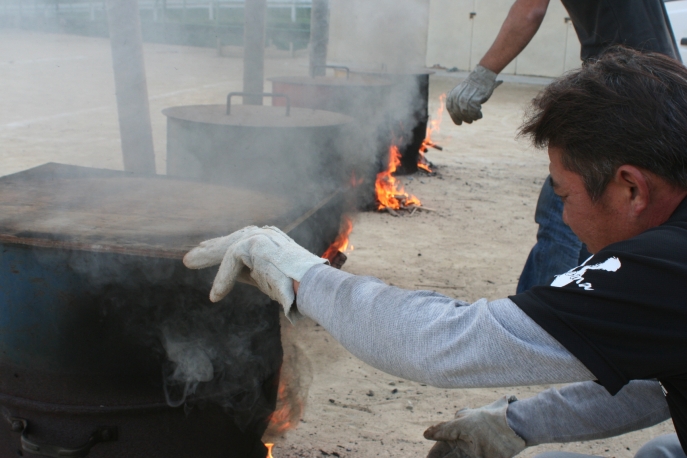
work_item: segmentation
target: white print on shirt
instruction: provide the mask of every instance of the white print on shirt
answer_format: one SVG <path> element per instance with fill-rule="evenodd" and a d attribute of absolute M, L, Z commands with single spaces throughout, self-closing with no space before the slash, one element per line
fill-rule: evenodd
<path fill-rule="evenodd" d="M 580 287 L 588 291 L 593 290 L 591 282 L 583 282 L 585 273 L 590 270 L 601 270 L 609 272 L 616 272 L 621 268 L 621 263 L 617 257 L 611 257 L 602 263 L 586 266 L 586 263 L 593 258 L 589 257 L 582 265 L 575 268 L 564 274 L 556 276 L 550 286 L 557 287 L 564 287 L 574 282 Z"/>

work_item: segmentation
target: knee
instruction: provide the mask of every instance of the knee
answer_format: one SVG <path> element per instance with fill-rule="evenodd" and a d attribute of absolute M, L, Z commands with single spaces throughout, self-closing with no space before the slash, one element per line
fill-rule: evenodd
<path fill-rule="evenodd" d="M 676 434 L 667 434 L 653 439 L 640 448 L 640 450 L 636 453 L 635 458 L 686 458 Z"/>

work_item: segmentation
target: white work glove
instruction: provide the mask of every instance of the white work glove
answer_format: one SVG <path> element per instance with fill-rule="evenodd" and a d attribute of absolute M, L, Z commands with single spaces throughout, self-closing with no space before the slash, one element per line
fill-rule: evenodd
<path fill-rule="evenodd" d="M 477 409 L 463 409 L 457 412 L 454 420 L 435 425 L 427 429 L 424 434 L 425 439 L 440 441 L 430 451 L 427 458 L 510 458 L 518 454 L 526 448 L 526 443 L 508 425 L 506 414 L 509 403 L 516 401 L 515 396 L 504 397 L 491 404 Z"/>
<path fill-rule="evenodd" d="M 482 118 L 481 105 L 489 99 L 495 88 L 502 84 L 502 81 L 496 81 L 497 74 L 490 70 L 480 65 L 478 65 L 469 75 L 466 80 L 461 83 L 451 90 L 446 99 L 446 108 L 455 124 L 460 125 L 464 122 L 470 123 Z"/>
<path fill-rule="evenodd" d="M 229 293 L 237 281 L 252 284 L 283 306 L 286 316 L 290 319 L 296 318 L 295 309 L 292 313 L 292 306 L 295 300 L 295 293 L 293 287 L 293 280 L 300 281 L 307 271 L 314 265 L 326 263 L 327 260 L 314 255 L 299 245 L 277 227 L 262 227 L 250 226 L 223 237 L 205 241 L 185 255 L 183 261 L 186 267 L 193 269 L 201 269 L 221 263 L 210 293 L 210 300 L 216 303 Z"/>

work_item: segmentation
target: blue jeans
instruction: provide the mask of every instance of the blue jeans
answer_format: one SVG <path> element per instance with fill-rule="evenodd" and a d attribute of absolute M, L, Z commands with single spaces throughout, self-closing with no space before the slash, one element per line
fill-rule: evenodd
<path fill-rule="evenodd" d="M 550 177 L 547 177 L 540 193 L 535 213 L 535 222 L 540 225 L 537 234 L 537 242 L 531 251 L 521 274 L 517 288 L 518 294 L 538 285 L 549 285 L 555 275 L 562 274 L 579 265 L 590 256 L 583 244 L 564 222 L 562 218 L 563 206 L 561 199 L 554 194 L 551 184 Z"/>

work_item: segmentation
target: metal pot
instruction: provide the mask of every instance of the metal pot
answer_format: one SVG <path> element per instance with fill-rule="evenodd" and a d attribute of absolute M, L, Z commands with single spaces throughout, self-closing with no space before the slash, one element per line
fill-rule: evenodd
<path fill-rule="evenodd" d="M 430 70 L 420 68 L 392 71 L 382 68 L 366 68 L 362 66 L 354 66 L 346 70 L 347 67 L 337 66 L 331 66 L 339 69 L 335 72 L 342 77 L 346 71 L 353 77 L 362 77 L 384 79 L 393 84 L 390 93 L 391 100 L 406 100 L 408 104 L 407 110 L 400 110 L 395 106 L 391 112 L 387 114 L 390 120 L 389 128 L 394 138 L 404 138 L 399 147 L 401 155 L 401 166 L 397 170 L 397 174 L 408 174 L 417 172 L 418 168 L 419 150 L 426 136 L 428 120 L 429 88 L 430 76 L 435 73 Z M 400 112 L 403 118 L 397 117 Z"/>
<path fill-rule="evenodd" d="M 194 178 L 213 183 L 228 184 L 237 187 L 258 189 L 301 198 L 307 194 L 316 199 L 323 191 L 337 188 L 349 178 L 340 167 L 345 153 L 343 140 L 353 121 L 350 117 L 337 113 L 287 106 L 267 106 L 231 105 L 231 100 L 237 93 L 228 95 L 227 105 L 202 105 L 171 107 L 162 111 L 168 119 L 167 166 L 169 175 Z"/>
<path fill-rule="evenodd" d="M 393 83 L 388 79 L 369 76 L 352 75 L 346 67 L 333 67 L 342 71 L 341 77 L 280 77 L 270 78 L 274 92 L 287 94 L 294 106 L 298 106 L 333 111 L 346 114 L 356 119 L 356 132 L 347 143 L 349 150 L 357 155 L 354 170 L 356 177 L 364 179 L 364 183 L 358 189 L 357 203 L 362 210 L 374 205 L 374 185 L 376 174 L 385 169 L 388 162 L 389 147 L 394 143 L 395 132 L 390 128 L 388 105 Z M 277 99 L 275 103 L 283 103 Z"/>
<path fill-rule="evenodd" d="M 272 82 L 273 92 L 287 94 L 293 106 L 343 113 L 354 118 L 364 125 L 368 124 L 377 125 L 385 110 L 392 86 L 391 82 L 386 78 L 379 78 L 371 76 L 351 76 L 347 68 L 340 66 L 346 77 L 314 77 L 305 76 L 277 77 L 267 78 Z M 283 105 L 283 100 L 275 99 L 275 105 Z"/>
<path fill-rule="evenodd" d="M 259 441 L 276 401 L 277 380 L 282 356 L 279 325 L 279 306 L 253 287 L 239 285 L 219 304 L 210 304 L 208 296 L 215 269 L 192 271 L 183 267 L 181 256 L 200 241 L 225 234 L 250 224 L 273 224 L 299 234 L 301 244 L 320 247 L 326 244 L 306 228 L 326 207 L 305 208 L 296 201 L 264 193 L 155 176 L 137 176 L 123 172 L 50 164 L 0 179 L 0 405 L 5 423 L 0 418 L 0 458 L 26 453 L 48 456 L 213 457 L 263 458 L 267 451 Z M 179 375 L 180 360 L 171 357 L 170 344 L 198 353 L 211 364 L 211 378 L 192 380 Z M 339 228 L 336 219 L 328 237 Z"/>

